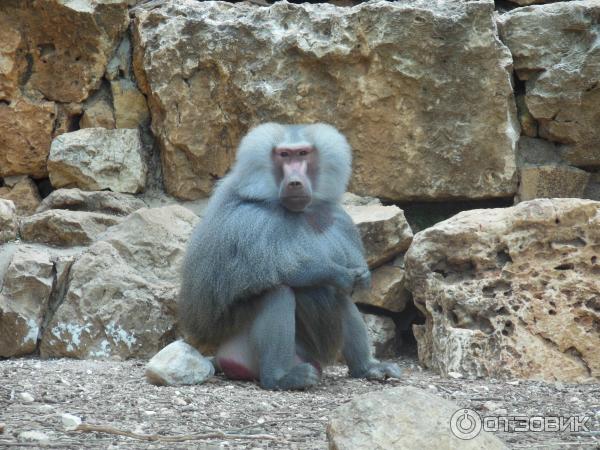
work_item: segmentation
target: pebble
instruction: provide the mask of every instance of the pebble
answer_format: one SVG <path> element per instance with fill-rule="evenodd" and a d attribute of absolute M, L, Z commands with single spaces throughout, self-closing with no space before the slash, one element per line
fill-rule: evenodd
<path fill-rule="evenodd" d="M 455 379 L 459 379 L 463 377 L 463 375 L 461 373 L 457 372 L 448 372 L 448 376 Z"/>
<path fill-rule="evenodd" d="M 20 440 L 28 441 L 47 442 L 50 440 L 49 436 L 43 432 L 38 430 L 32 430 L 28 431 L 20 432 L 18 436 Z"/>
<path fill-rule="evenodd" d="M 35 401 L 33 395 L 27 392 L 21 392 L 23 393 L 19 393 L 18 396 L 24 403 L 31 403 Z"/>
<path fill-rule="evenodd" d="M 71 414 L 65 413 L 64 412 L 61 416 L 62 423 L 65 430 L 70 431 L 77 429 L 78 426 L 82 423 L 82 419 L 79 417 Z"/>

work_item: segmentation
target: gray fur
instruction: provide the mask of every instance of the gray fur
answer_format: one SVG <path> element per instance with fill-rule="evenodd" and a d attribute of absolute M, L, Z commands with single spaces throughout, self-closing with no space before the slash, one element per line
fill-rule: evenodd
<path fill-rule="evenodd" d="M 182 328 L 193 341 L 217 345 L 241 329 L 252 327 L 252 340 L 261 356 L 261 383 L 265 388 L 296 389 L 312 386 L 318 377 L 310 363 L 292 367 L 291 356 L 297 351 L 310 360 L 325 364 L 330 363 L 342 345 L 352 376 L 369 376 L 369 369 L 379 364 L 370 355 L 365 326 L 349 295 L 354 288 L 368 285 L 370 278 L 360 237 L 354 225 L 339 203 L 350 176 L 351 158 L 350 149 L 344 137 L 333 127 L 323 124 L 292 126 L 269 123 L 253 129 L 241 142 L 234 167 L 216 188 L 201 223 L 194 230 L 183 265 L 183 275 L 179 309 Z M 291 212 L 280 205 L 271 159 L 271 149 L 282 143 L 305 142 L 313 144 L 318 150 L 319 162 L 312 203 L 303 213 Z M 392 369 L 382 371 L 382 376 L 398 374 Z M 359 339 L 354 344 L 348 339 Z"/>

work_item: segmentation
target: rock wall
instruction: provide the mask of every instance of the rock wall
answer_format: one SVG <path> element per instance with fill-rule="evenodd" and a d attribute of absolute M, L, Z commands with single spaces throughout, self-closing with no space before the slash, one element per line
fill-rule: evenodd
<path fill-rule="evenodd" d="M 361 232 L 373 274 L 373 291 L 355 295 L 371 329 L 376 354 L 395 354 L 415 322 L 421 363 L 447 374 L 539 377 L 578 380 L 599 376 L 594 357 L 583 343 L 598 340 L 600 314 L 592 301 L 595 243 L 588 213 L 567 213 L 576 232 L 564 249 L 555 245 L 565 227 L 551 222 L 557 211 L 592 211 L 594 202 L 529 203 L 533 199 L 565 197 L 600 200 L 600 4 L 600 0 L 559 2 L 531 0 L 456 2 L 419 0 L 347 2 L 348 6 L 321 4 L 199 2 L 191 0 L 80 0 L 5 0 L 0 3 L 0 357 L 40 352 L 44 356 L 146 358 L 178 335 L 174 315 L 177 286 L 177 268 L 187 237 L 216 181 L 229 170 L 239 138 L 252 126 L 265 121 L 334 123 L 347 137 L 355 152 L 350 190 L 344 203 Z M 528 271 L 515 262 L 520 254 L 529 265 L 540 256 L 517 248 L 521 238 L 524 248 L 546 247 L 548 273 L 538 283 L 513 284 Z M 516 208 L 459 215 L 454 222 L 439 224 L 435 211 L 458 211 L 482 205 L 524 204 Z M 515 244 L 486 262 L 472 262 L 477 252 L 490 252 L 513 235 Z M 515 217 L 541 208 L 544 217 L 515 226 Z M 571 285 L 585 285 L 590 298 L 569 295 Z M 563 251 L 582 259 L 563 271 Z M 541 350 L 551 364 L 566 368 L 558 371 L 533 355 Z M 451 261 L 451 274 L 429 262 Z M 561 292 L 555 300 L 544 282 Z M 420 231 L 405 260 L 414 231 Z M 523 304 L 532 295 L 537 308 Z M 417 210 L 431 219 L 415 220 Z"/>

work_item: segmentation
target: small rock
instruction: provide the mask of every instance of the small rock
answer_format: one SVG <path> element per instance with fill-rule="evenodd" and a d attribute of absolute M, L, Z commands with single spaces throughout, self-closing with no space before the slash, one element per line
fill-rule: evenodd
<path fill-rule="evenodd" d="M 152 358 L 147 365 L 145 374 L 147 379 L 151 384 L 160 385 L 187 385 L 200 384 L 204 382 L 214 375 L 214 367 L 210 361 L 202 356 L 195 348 L 181 340 L 172 343 L 165 347 Z"/>
<path fill-rule="evenodd" d="M 451 378 L 458 379 L 462 378 L 463 375 L 461 373 L 457 372 L 456 372 L 450 371 L 452 372 L 448 372 L 448 376 Z"/>
<path fill-rule="evenodd" d="M 35 398 L 30 393 L 26 392 L 21 392 L 23 393 L 19 393 L 18 396 L 24 403 L 31 403 L 35 401 Z"/>
<path fill-rule="evenodd" d="M 25 431 L 18 434 L 19 439 L 24 441 L 47 442 L 49 441 L 49 436 L 43 432 L 38 430 L 31 430 L 29 431 Z"/>
<path fill-rule="evenodd" d="M 172 402 L 174 405 L 181 406 L 186 406 L 187 404 L 187 403 L 183 398 L 176 396 L 174 398 L 173 396 Z"/>
<path fill-rule="evenodd" d="M 62 423 L 65 430 L 70 431 L 77 429 L 78 426 L 82 423 L 82 419 L 79 417 L 71 414 L 65 413 L 61 415 L 61 417 Z"/>

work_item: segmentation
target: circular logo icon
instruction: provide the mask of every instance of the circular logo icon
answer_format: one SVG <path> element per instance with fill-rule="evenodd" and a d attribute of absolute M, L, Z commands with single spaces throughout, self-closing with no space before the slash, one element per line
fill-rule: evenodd
<path fill-rule="evenodd" d="M 462 409 L 455 412 L 450 419 L 450 427 L 453 434 L 460 439 L 465 440 L 469 440 L 475 438 L 480 432 L 482 428 L 482 420 L 478 413 L 470 409 Z"/>

